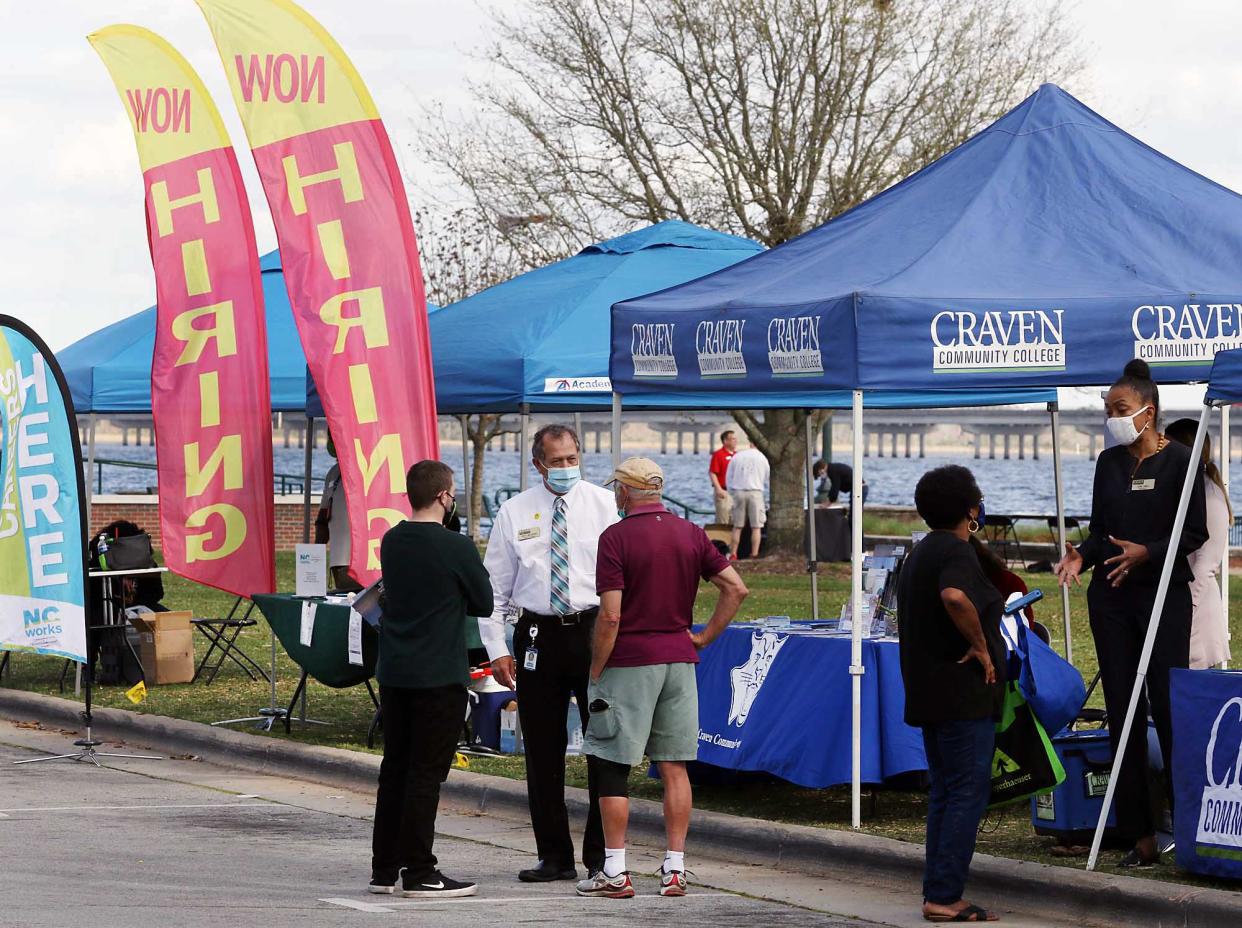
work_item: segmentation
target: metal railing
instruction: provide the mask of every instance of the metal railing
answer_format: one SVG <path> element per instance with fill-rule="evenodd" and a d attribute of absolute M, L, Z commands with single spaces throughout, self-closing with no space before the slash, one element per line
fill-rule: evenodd
<path fill-rule="evenodd" d="M 94 463 L 95 467 L 94 481 L 96 494 L 103 494 L 103 470 L 105 466 L 147 471 L 158 471 L 157 465 L 149 462 L 114 460 L 97 458 Z M 299 494 L 304 491 L 304 475 L 274 473 L 274 490 L 281 495 Z M 317 484 L 322 487 L 323 477 L 311 477 L 312 488 Z"/>
<path fill-rule="evenodd" d="M 503 486 L 494 492 L 490 497 L 485 493 L 483 497 L 484 505 L 484 514 L 486 518 L 494 519 L 501 505 L 510 498 L 520 492 L 520 488 L 513 486 Z M 680 510 L 683 518 L 690 520 L 692 516 L 715 516 L 714 510 L 706 510 L 664 494 L 663 500 L 671 509 Z"/>

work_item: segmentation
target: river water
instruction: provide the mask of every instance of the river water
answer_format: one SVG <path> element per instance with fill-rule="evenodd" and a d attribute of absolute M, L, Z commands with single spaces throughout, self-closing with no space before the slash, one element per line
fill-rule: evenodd
<path fill-rule="evenodd" d="M 913 506 L 913 487 L 921 475 L 933 467 L 951 463 L 965 465 L 973 471 L 984 492 L 989 512 L 1053 513 L 1056 509 L 1051 455 L 1038 460 L 975 460 L 968 454 L 929 452 L 926 458 L 865 458 L 864 468 L 871 504 Z M 700 509 L 711 509 L 711 491 L 707 475 L 708 455 L 665 453 L 645 451 L 665 469 L 667 494 Z M 1094 463 L 1081 455 L 1064 458 L 1066 509 L 1072 515 L 1089 514 Z M 484 488 L 489 496 L 502 487 L 519 485 L 518 453 L 511 450 L 486 452 Z M 103 493 L 142 493 L 155 484 L 155 472 L 107 466 L 103 468 Z M 99 444 L 97 458 L 154 463 L 154 448 Z M 274 448 L 274 471 L 298 477 L 303 471 L 304 450 Z M 585 478 L 600 483 L 610 471 L 610 455 L 588 453 L 585 457 Z M 442 457 L 461 477 L 461 452 L 457 443 L 442 444 Z M 313 474 L 320 479 L 332 462 L 324 449 L 314 450 Z M 1242 495 L 1236 490 L 1231 496 L 1236 510 L 1242 511 Z"/>

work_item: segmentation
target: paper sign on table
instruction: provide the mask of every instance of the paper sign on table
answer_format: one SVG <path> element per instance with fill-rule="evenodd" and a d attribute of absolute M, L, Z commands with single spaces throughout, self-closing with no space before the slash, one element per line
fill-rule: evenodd
<path fill-rule="evenodd" d="M 320 544 L 297 544 L 295 550 L 296 571 L 295 576 L 295 595 L 299 597 L 327 596 L 327 546 Z"/>
<path fill-rule="evenodd" d="M 363 619 L 360 613 L 351 608 L 349 614 L 348 637 L 348 661 L 350 665 L 360 666 L 364 664 L 362 653 L 362 627 Z"/>
<path fill-rule="evenodd" d="M 312 646 L 314 624 L 317 611 L 317 603 L 313 601 L 304 601 L 302 605 L 300 635 L 299 639 L 302 646 L 308 647 Z"/>

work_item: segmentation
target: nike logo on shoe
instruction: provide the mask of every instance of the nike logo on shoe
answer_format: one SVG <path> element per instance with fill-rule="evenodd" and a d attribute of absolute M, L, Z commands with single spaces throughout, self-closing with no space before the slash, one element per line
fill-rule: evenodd
<path fill-rule="evenodd" d="M 441 881 L 433 884 L 431 883 L 424 883 L 419 885 L 423 887 L 431 889 L 443 889 L 445 884 Z"/>

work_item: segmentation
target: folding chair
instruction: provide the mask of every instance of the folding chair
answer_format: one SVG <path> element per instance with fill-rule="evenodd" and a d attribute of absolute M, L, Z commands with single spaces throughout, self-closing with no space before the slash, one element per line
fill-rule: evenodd
<path fill-rule="evenodd" d="M 213 618 L 192 619 L 192 624 L 210 643 L 207 651 L 201 660 L 191 682 L 196 682 L 203 676 L 205 685 L 211 685 L 227 658 L 231 660 L 245 672 L 252 682 L 260 678 L 270 682 L 268 672 L 235 644 L 242 630 L 258 624 L 250 615 L 255 607 L 253 602 L 249 602 L 241 616 L 237 613 L 246 599 L 238 596 L 226 617 L 221 619 Z"/>
<path fill-rule="evenodd" d="M 1067 536 L 1071 530 L 1076 531 L 1078 540 L 1080 544 L 1084 541 L 1084 535 L 1079 519 L 1067 515 L 1064 520 Z M 1046 521 L 1053 539 L 1054 547 L 1057 542 L 1057 535 L 1058 521 L 1055 516 L 1049 516 Z"/>
<path fill-rule="evenodd" d="M 1007 563 L 1016 559 L 1008 556 L 1011 550 L 1016 549 L 1017 555 L 1016 560 L 1021 564 L 1025 564 L 1025 559 L 1018 534 L 1016 530 L 1016 520 L 1009 516 L 996 514 L 986 514 L 985 519 L 984 530 L 990 544 L 994 545 L 998 542 L 1004 543 Z"/>

